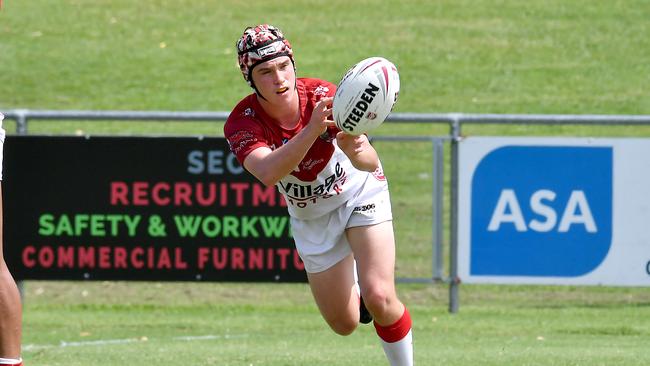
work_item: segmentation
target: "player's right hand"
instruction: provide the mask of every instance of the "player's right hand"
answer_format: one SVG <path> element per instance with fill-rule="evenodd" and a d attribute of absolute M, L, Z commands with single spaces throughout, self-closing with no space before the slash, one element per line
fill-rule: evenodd
<path fill-rule="evenodd" d="M 324 133 L 328 127 L 335 125 L 332 116 L 332 107 L 333 97 L 326 97 L 318 101 L 315 106 L 313 110 L 311 118 L 309 124 L 311 126 L 317 126 L 319 129 L 319 134 Z"/>

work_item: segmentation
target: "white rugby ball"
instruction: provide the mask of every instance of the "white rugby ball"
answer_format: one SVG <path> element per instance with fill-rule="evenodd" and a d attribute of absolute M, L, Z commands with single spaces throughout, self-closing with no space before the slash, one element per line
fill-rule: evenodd
<path fill-rule="evenodd" d="M 394 64 L 382 57 L 371 57 L 361 61 L 348 70 L 339 83 L 333 101 L 333 117 L 336 124 L 339 129 L 351 135 L 361 135 L 379 126 L 389 115 L 398 97 L 400 86 L 399 74 Z"/>

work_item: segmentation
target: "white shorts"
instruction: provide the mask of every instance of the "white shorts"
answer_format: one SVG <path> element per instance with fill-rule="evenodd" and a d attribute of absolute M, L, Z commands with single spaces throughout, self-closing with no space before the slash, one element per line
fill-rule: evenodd
<path fill-rule="evenodd" d="M 392 213 L 388 188 L 386 181 L 377 181 L 374 177 L 369 177 L 360 193 L 332 212 L 317 218 L 306 220 L 291 218 L 291 227 L 297 250 L 305 266 L 305 270 L 309 273 L 318 273 L 326 270 L 342 260 L 352 252 L 344 230 L 351 227 L 368 226 L 392 220 Z"/>

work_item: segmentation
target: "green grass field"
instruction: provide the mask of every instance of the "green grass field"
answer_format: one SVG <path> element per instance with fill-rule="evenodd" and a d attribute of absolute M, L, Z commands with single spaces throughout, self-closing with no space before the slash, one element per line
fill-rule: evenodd
<path fill-rule="evenodd" d="M 420 112 L 600 114 L 650 114 L 649 2 L 641 0 L 602 1 L 449 1 L 270 1 L 108 0 L 23 1 L 5 0 L 0 15 L 0 110 L 20 108 L 37 109 L 227 111 L 249 91 L 236 66 L 234 44 L 245 26 L 265 22 L 280 26 L 293 44 L 300 76 L 315 76 L 337 82 L 348 67 L 364 57 L 379 55 L 392 59 L 400 70 L 402 88 L 395 112 Z M 350 337 L 340 337 L 327 330 L 305 285 L 84 282 L 25 282 L 24 357 L 28 365 L 121 365 L 132 362 L 147 365 L 375 365 L 386 363 L 371 326 L 361 328 Z M 413 314 L 417 365 L 638 365 L 650 363 L 650 293 L 644 288 L 461 285 L 461 313 L 449 315 L 446 285 L 399 285 L 399 293 Z M 426 143 L 376 143 L 391 184 L 398 243 L 397 275 L 407 277 L 426 277 L 431 275 L 431 148 Z M 220 123 L 32 121 L 29 133 L 143 135 L 222 135 Z M 650 136 L 650 128 L 639 126 L 464 126 L 463 133 L 489 135 Z M 386 124 L 375 132 L 379 135 L 447 135 L 447 125 Z"/>
<path fill-rule="evenodd" d="M 363 326 L 351 336 L 344 338 L 327 331 L 312 302 L 307 285 L 263 285 L 88 282 L 84 283 L 33 282 L 26 285 L 25 356 L 31 365 L 120 365 L 129 362 L 166 365 L 182 362 L 195 365 L 376 365 L 386 363 L 371 326 Z M 414 318 L 416 362 L 422 365 L 640 365 L 648 362 L 647 346 L 650 335 L 650 294 L 644 289 L 605 288 L 494 286 L 462 286 L 461 296 L 463 303 L 460 314 L 450 315 L 446 310 L 446 289 L 441 286 L 417 285 L 401 285 L 399 289 Z"/>

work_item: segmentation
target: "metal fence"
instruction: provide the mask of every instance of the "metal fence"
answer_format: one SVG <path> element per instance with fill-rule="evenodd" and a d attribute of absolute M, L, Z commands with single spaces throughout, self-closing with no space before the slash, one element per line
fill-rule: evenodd
<path fill-rule="evenodd" d="M 453 313 L 458 312 L 459 302 L 459 281 L 457 268 L 458 190 L 458 143 L 462 140 L 461 129 L 464 124 L 588 125 L 650 125 L 650 115 L 565 115 L 519 114 L 411 113 L 393 113 L 388 117 L 387 122 L 394 123 L 408 123 L 445 124 L 450 127 L 448 135 L 440 136 L 407 137 L 397 136 L 377 136 L 372 139 L 390 141 L 431 141 L 433 151 L 432 174 L 433 178 L 432 189 L 432 221 L 433 241 L 432 276 L 428 278 L 399 278 L 399 282 L 449 282 L 449 311 Z M 16 133 L 27 134 L 29 120 L 58 120 L 153 121 L 226 121 L 229 112 L 183 112 L 161 111 L 116 111 L 42 110 L 15 109 L 2 111 L 7 120 L 16 120 Z M 451 166 L 449 239 L 450 246 L 449 257 L 449 272 L 446 277 L 443 272 L 442 244 L 443 240 L 443 165 L 444 143 L 449 141 L 451 145 Z"/>
<path fill-rule="evenodd" d="M 579 124 L 594 125 L 598 124 L 613 125 L 619 124 L 632 125 L 639 125 L 650 124 L 650 115 L 564 115 L 522 114 L 476 114 L 454 113 L 393 113 L 388 117 L 387 122 L 418 123 L 431 123 L 448 124 L 451 128 L 450 135 L 453 136 L 455 131 L 459 133 L 461 124 Z M 28 134 L 28 124 L 30 120 L 98 120 L 131 121 L 135 120 L 148 121 L 225 121 L 230 113 L 226 112 L 185 112 L 163 111 L 92 111 L 70 110 L 43 110 L 14 109 L 2 111 L 7 119 L 16 120 L 16 132 L 20 134 Z"/>

